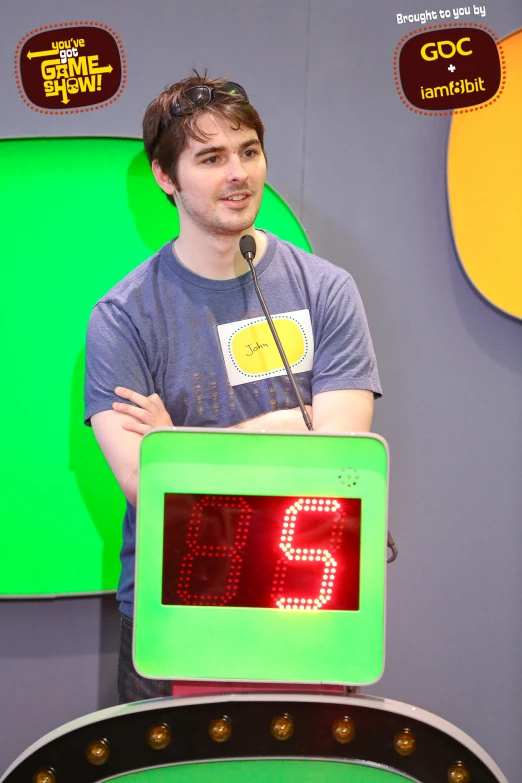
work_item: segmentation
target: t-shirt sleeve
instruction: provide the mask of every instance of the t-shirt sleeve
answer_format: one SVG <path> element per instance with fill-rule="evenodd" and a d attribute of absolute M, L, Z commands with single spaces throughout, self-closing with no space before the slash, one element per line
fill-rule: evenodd
<path fill-rule="evenodd" d="M 374 350 L 362 301 L 353 278 L 349 276 L 326 305 L 323 318 L 316 336 L 312 381 L 312 395 L 327 391 L 362 389 L 373 391 L 376 398 L 381 396 L 382 392 Z"/>
<path fill-rule="evenodd" d="M 90 426 L 90 417 L 96 413 L 112 409 L 112 403 L 116 401 L 129 402 L 117 396 L 113 390 L 119 385 L 148 396 L 153 393 L 153 382 L 138 330 L 126 312 L 112 302 L 100 302 L 94 307 L 88 325 L 86 347 L 86 368 L 84 394 L 85 400 L 84 423 Z"/>

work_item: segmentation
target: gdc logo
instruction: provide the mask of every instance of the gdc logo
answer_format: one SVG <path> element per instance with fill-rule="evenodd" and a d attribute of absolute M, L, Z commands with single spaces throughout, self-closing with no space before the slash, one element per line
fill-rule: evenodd
<path fill-rule="evenodd" d="M 421 49 L 421 56 L 426 60 L 430 61 L 435 60 L 440 56 L 447 59 L 453 57 L 457 54 L 468 56 L 472 54 L 472 50 L 464 50 L 462 47 L 465 42 L 470 43 L 470 36 L 462 38 L 455 44 L 451 41 L 447 40 L 435 42 L 431 42 L 424 44 Z"/>
<path fill-rule="evenodd" d="M 485 104 L 495 96 L 501 87 L 502 73 L 501 61 L 494 37 L 485 30 L 472 26 L 466 27 L 434 29 L 409 37 L 399 50 L 398 69 L 404 99 L 414 106 L 429 112 L 450 111 Z"/>

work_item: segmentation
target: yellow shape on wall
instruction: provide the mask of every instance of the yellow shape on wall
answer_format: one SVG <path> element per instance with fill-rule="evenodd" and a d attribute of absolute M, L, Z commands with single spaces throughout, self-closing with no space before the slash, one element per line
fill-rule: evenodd
<path fill-rule="evenodd" d="M 471 283 L 490 303 L 511 316 L 522 319 L 522 29 L 499 41 L 500 54 L 506 59 L 506 84 L 503 94 L 493 104 L 453 117 L 448 144 L 448 196 L 455 244 L 463 267 Z"/>

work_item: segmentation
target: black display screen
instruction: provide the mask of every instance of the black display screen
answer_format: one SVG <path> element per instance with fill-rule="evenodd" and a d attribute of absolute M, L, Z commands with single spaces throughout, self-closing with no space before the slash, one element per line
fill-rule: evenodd
<path fill-rule="evenodd" d="M 357 610 L 359 606 L 361 499 L 184 494 L 166 493 L 164 499 L 164 525 L 162 603 L 169 605 L 252 607 L 303 611 L 332 610 Z"/>

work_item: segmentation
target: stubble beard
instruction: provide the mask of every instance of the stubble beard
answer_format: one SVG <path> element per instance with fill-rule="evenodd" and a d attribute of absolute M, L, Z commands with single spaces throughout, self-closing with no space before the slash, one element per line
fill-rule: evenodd
<path fill-rule="evenodd" d="M 250 228 L 253 224 L 256 218 L 260 208 L 260 203 L 253 213 L 251 207 L 248 208 L 247 214 L 239 214 L 233 219 L 226 221 L 222 220 L 217 214 L 210 211 L 201 211 L 196 208 L 186 199 L 181 191 L 178 191 L 177 196 L 187 215 L 196 226 L 204 233 L 210 236 L 234 236 Z M 230 217 L 234 218 L 234 214 Z"/>

